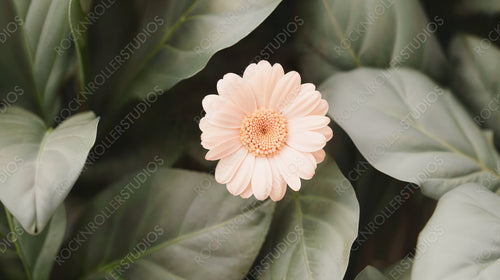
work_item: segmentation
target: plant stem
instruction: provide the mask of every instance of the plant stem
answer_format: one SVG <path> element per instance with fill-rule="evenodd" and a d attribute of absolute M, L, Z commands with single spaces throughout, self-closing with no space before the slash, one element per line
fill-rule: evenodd
<path fill-rule="evenodd" d="M 21 250 L 20 246 L 18 242 L 17 235 L 14 236 L 16 236 L 15 240 L 12 241 L 14 244 L 18 255 L 21 261 L 25 271 L 28 279 L 32 280 L 32 277 L 25 258 L 24 255 Z M 10 230 L 12 233 L 16 233 L 12 216 L 6 207 L 5 206 L 5 210 Z"/>

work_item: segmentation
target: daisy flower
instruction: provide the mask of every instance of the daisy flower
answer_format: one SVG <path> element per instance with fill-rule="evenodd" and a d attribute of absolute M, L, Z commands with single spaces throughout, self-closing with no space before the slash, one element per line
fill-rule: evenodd
<path fill-rule="evenodd" d="M 266 61 L 261 61 L 257 64 L 250 64 L 241 76 L 231 73 L 226 74 L 217 84 L 218 94 L 207 95 L 203 100 L 202 104 L 206 114 L 200 121 L 201 145 L 208 150 L 206 160 L 219 160 L 215 172 L 216 181 L 227 186 L 228 192 L 248 199 L 252 194 L 259 200 L 263 200 L 270 196 L 273 201 L 282 200 L 288 186 L 297 192 L 301 186 L 301 179 L 311 179 L 315 172 L 316 167 L 325 157 L 324 146 L 332 137 L 332 131 L 328 126 L 330 119 L 324 115 L 328 112 L 328 104 L 311 83 L 301 84 L 301 77 L 295 70 L 285 74 L 281 65 L 277 63 L 273 65 Z"/>

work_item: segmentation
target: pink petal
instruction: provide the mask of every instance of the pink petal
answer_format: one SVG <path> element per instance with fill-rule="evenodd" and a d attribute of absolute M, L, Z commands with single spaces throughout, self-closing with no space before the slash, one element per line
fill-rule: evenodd
<path fill-rule="evenodd" d="M 301 94 L 304 93 L 314 92 L 316 89 L 315 85 L 311 83 L 305 83 L 301 85 Z"/>
<path fill-rule="evenodd" d="M 234 114 L 234 116 L 243 117 L 244 115 L 242 110 L 232 101 L 229 98 L 218 95 L 212 94 L 206 96 L 202 101 L 203 108 L 208 115 L 219 111 L 223 111 L 229 113 Z"/>
<path fill-rule="evenodd" d="M 255 162 L 255 155 L 248 153 L 244 160 L 238 169 L 229 183 L 227 183 L 227 188 L 230 193 L 234 195 L 240 195 L 250 183 L 250 181 L 254 172 Z"/>
<path fill-rule="evenodd" d="M 205 119 L 209 122 L 215 126 L 220 127 L 227 128 L 238 129 L 241 127 L 241 123 L 243 118 L 243 115 L 237 114 L 236 115 L 233 113 L 227 110 L 218 110 L 210 113 L 206 115 L 203 119 Z"/>
<path fill-rule="evenodd" d="M 322 99 L 318 105 L 317 106 L 310 114 L 313 115 L 326 115 L 328 111 L 329 107 L 329 106 L 326 100 Z"/>
<path fill-rule="evenodd" d="M 309 153 L 302 153 L 288 146 L 284 146 L 278 156 L 281 162 L 286 164 L 287 171 L 301 178 L 306 179 L 311 179 L 315 173 L 316 164 L 313 156 Z"/>
<path fill-rule="evenodd" d="M 217 127 L 202 119 L 200 122 L 200 129 L 203 131 L 201 135 L 201 143 L 203 147 L 207 149 L 211 149 L 220 144 L 220 143 L 229 139 L 238 138 L 239 140 L 239 129 L 230 129 Z"/>
<path fill-rule="evenodd" d="M 217 89 L 220 95 L 233 101 L 235 105 L 245 113 L 250 114 L 254 112 L 257 108 L 256 97 L 252 87 L 248 83 L 248 82 L 239 76 L 233 73 L 229 73 L 224 75 L 223 79 L 219 80 L 217 84 Z"/>
<path fill-rule="evenodd" d="M 221 184 L 225 184 L 229 182 L 232 178 L 242 163 L 248 153 L 247 149 L 241 146 L 237 151 L 230 155 L 221 159 L 218 163 L 215 172 L 215 178 L 217 182 Z"/>
<path fill-rule="evenodd" d="M 264 106 L 269 107 L 270 101 L 273 93 L 280 79 L 284 77 L 284 70 L 282 66 L 277 63 L 273 65 L 271 73 L 268 78 L 267 81 L 265 89 L 266 95 L 265 102 Z"/>
<path fill-rule="evenodd" d="M 251 185 L 250 183 L 240 195 L 241 197 L 246 199 L 248 198 L 253 194 Z"/>
<path fill-rule="evenodd" d="M 269 62 L 263 60 L 256 64 L 251 64 L 245 71 L 243 77 L 245 79 L 249 82 L 254 89 L 256 95 L 258 108 L 267 107 L 269 103 L 270 99 L 275 87 L 278 82 L 284 75 L 284 71 L 281 65 L 277 63 L 272 66 Z"/>
<path fill-rule="evenodd" d="M 284 114 L 287 119 L 297 118 L 298 117 L 303 117 L 308 115 L 320 104 L 321 98 L 321 94 L 315 90 L 311 92 L 301 92 L 294 102 L 285 108 Z"/>
<path fill-rule="evenodd" d="M 206 118 L 205 117 L 200 120 L 199 127 L 202 132 L 210 129 L 214 127 L 214 126 L 208 123 Z"/>
<path fill-rule="evenodd" d="M 301 133 L 305 131 L 310 131 L 325 128 L 323 127 L 327 126 L 330 121 L 329 117 L 323 116 L 315 115 L 312 115 L 308 116 L 290 119 L 288 121 L 288 129 L 291 135 L 294 132 Z"/>
<path fill-rule="evenodd" d="M 252 81 L 251 78 L 252 78 L 258 73 L 257 68 L 257 64 L 255 63 L 250 63 L 252 64 L 248 65 L 244 71 L 243 76 L 243 78 L 250 82 Z"/>
<path fill-rule="evenodd" d="M 289 162 L 283 155 L 281 151 L 279 154 L 274 157 L 270 158 L 269 159 L 270 162 L 272 166 L 277 166 L 280 173 L 285 182 L 294 190 L 297 191 L 301 188 L 301 183 L 300 179 L 296 173 L 296 169 L 292 162 Z"/>
<path fill-rule="evenodd" d="M 313 152 L 323 148 L 326 144 L 326 140 L 325 136 L 317 132 L 307 131 L 297 133 L 289 133 L 286 142 L 289 146 L 299 151 L 306 152 Z"/>
<path fill-rule="evenodd" d="M 318 164 L 324 160 L 326 156 L 326 154 L 324 150 L 322 149 L 312 153 L 312 155 L 313 155 L 315 159 L 317 164 Z"/>
<path fill-rule="evenodd" d="M 241 143 L 238 136 L 238 138 L 231 138 L 219 143 L 218 145 L 209 150 L 205 157 L 206 160 L 215 160 L 229 156 L 241 147 L 242 147 Z"/>
<path fill-rule="evenodd" d="M 295 71 L 291 71 L 284 75 L 278 82 L 273 92 L 270 100 L 269 107 L 281 112 L 290 104 L 292 103 L 299 94 L 301 87 L 301 79 L 299 74 Z"/>
<path fill-rule="evenodd" d="M 309 162 L 309 164 L 314 168 L 312 169 L 316 169 L 317 165 L 316 159 L 314 157 L 312 153 L 309 153 L 299 152 L 304 155 Z"/>
<path fill-rule="evenodd" d="M 320 133 L 325 136 L 326 140 L 327 141 L 328 141 L 333 137 L 333 133 L 332 129 L 328 126 L 326 126 L 324 127 L 319 129 L 313 130 L 316 132 Z"/>
<path fill-rule="evenodd" d="M 218 99 L 222 98 L 218 95 L 214 94 L 210 94 L 210 95 L 205 96 L 202 101 L 202 106 L 205 112 L 209 113 L 210 112 L 214 110 L 218 107 L 217 104 L 221 101 Z"/>
<path fill-rule="evenodd" d="M 283 180 L 279 186 L 273 186 L 273 188 L 270 194 L 270 198 L 274 201 L 276 202 L 281 200 L 284 196 L 286 192 L 287 183 Z"/>
<path fill-rule="evenodd" d="M 272 164 L 270 164 L 273 180 L 272 188 L 270 194 L 271 199 L 274 201 L 278 201 L 282 199 L 285 194 L 287 185 L 285 181 L 280 174 L 278 166 L 276 166 Z"/>
<path fill-rule="evenodd" d="M 252 190 L 254 195 L 256 199 L 260 200 L 264 200 L 268 197 L 270 193 L 272 188 L 273 180 L 271 169 L 267 158 L 257 157 L 255 163 L 255 167 L 251 182 L 252 186 Z"/>

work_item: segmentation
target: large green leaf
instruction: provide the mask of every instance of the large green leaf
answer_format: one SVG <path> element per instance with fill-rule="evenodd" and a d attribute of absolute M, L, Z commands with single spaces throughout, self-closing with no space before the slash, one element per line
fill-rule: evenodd
<path fill-rule="evenodd" d="M 0 183 L 0 200 L 16 218 L 27 232 L 33 234 L 41 231 L 49 220 L 53 213 L 69 192 L 83 167 L 88 153 L 94 143 L 96 136 L 98 120 L 92 112 L 82 113 L 74 116 L 63 122 L 55 129 L 47 128 L 42 120 L 31 113 L 16 107 L 11 107 L 4 113 L 0 115 L 0 170 L 2 170 L 2 179 Z"/>
<path fill-rule="evenodd" d="M 2 62 L 0 66 L 0 92 L 11 91 L 14 85 L 21 87 L 28 95 L 32 97 L 33 103 L 37 102 L 40 112 L 48 119 L 48 114 L 53 113 L 60 83 L 66 74 L 69 52 L 60 55 L 56 50 L 63 38 L 69 35 L 69 28 L 67 12 L 69 0 L 45 0 L 33 1 L 21 0 L 17 1 L 9 0 L 0 0 L 0 19 L 1 26 L 15 23 L 16 29 L 12 24 L 12 30 L 7 37 L 4 44 L 0 44 L 0 58 Z"/>
<path fill-rule="evenodd" d="M 74 43 L 77 55 L 78 61 L 78 65 L 79 79 L 81 88 L 84 88 L 88 81 L 89 70 L 88 44 L 87 40 L 88 26 L 87 26 L 90 19 L 88 15 L 92 0 L 69 0 L 69 21 L 71 33 L 71 37 Z"/>
<path fill-rule="evenodd" d="M 356 276 L 355 280 L 387 280 L 386 276 L 376 268 L 372 266 L 367 266 Z"/>
<path fill-rule="evenodd" d="M 132 97 L 145 97 L 146 93 L 150 92 L 153 86 L 158 86 L 163 90 L 167 90 L 180 81 L 192 76 L 204 68 L 211 56 L 218 51 L 234 44 L 250 33 L 254 29 L 274 10 L 281 0 L 256 0 L 252 1 L 242 0 L 227 1 L 223 0 L 185 0 L 181 1 L 166 1 L 162 4 L 155 3 L 154 11 L 150 11 L 151 17 L 148 22 L 144 24 L 146 28 L 155 24 L 161 28 L 153 36 L 160 35 L 158 40 L 153 39 L 154 44 L 147 43 L 142 47 L 147 49 L 135 53 L 122 77 L 118 93 L 123 100 Z"/>
<path fill-rule="evenodd" d="M 416 71 L 408 69 L 393 69 L 385 71 L 370 69 L 359 69 L 348 73 L 335 75 L 321 86 L 322 92 L 326 95 L 330 105 L 329 113 L 342 128 L 346 131 L 365 158 L 376 168 L 385 173 L 398 179 L 420 185 L 424 194 L 436 198 L 453 188 L 468 182 L 478 182 L 487 186 L 493 190 L 498 190 L 500 183 L 500 159 L 492 144 L 474 123 L 467 113 L 448 91 L 441 88 L 424 75 Z"/>
<path fill-rule="evenodd" d="M 384 270 L 383 272 L 372 266 L 368 266 L 364 269 L 356 276 L 355 280 L 390 280 L 388 279 L 395 280 L 411 280 L 411 272 L 413 261 L 414 260 L 408 257 L 404 258 L 390 267 Z"/>
<path fill-rule="evenodd" d="M 210 174 L 157 167 L 162 161 L 157 161 L 157 166 L 151 165 L 148 171 L 142 171 L 133 177 L 122 181 L 98 196 L 84 221 L 82 232 L 87 232 L 89 223 L 99 223 L 84 246 L 75 253 L 74 260 L 79 264 L 85 264 L 84 272 L 72 271 L 76 276 L 87 275 L 82 279 L 100 279 L 113 276 L 130 279 L 241 279 L 246 274 L 259 251 L 268 230 L 274 209 L 274 203 L 270 201 L 260 202 L 253 199 L 245 200 L 231 195 L 223 185 L 218 185 Z M 103 213 L 102 209 L 110 209 L 103 221 L 95 218 Z M 150 236 L 148 242 L 143 241 Z M 82 237 L 77 233 L 76 238 Z"/>
<path fill-rule="evenodd" d="M 318 167 L 315 177 L 310 181 L 305 182 L 300 192 L 289 192 L 278 205 L 268 239 L 255 265 L 248 274 L 260 279 L 342 279 L 346 271 L 350 253 L 351 246 L 357 236 L 359 217 L 359 206 L 353 188 L 349 182 L 342 174 L 333 160 L 328 159 Z"/>
<path fill-rule="evenodd" d="M 457 6 L 457 11 L 460 13 L 468 14 L 475 13 L 479 13 L 490 14 L 499 13 L 500 11 L 500 1 L 496 0 L 476 0 L 472 1 L 468 0 L 459 0 Z"/>
<path fill-rule="evenodd" d="M 454 189 L 442 197 L 439 201 L 435 212 L 419 236 L 416 254 L 412 272 L 412 279 L 419 280 L 445 280 L 449 279 L 496 280 L 500 274 L 500 198 L 489 190 L 475 183 L 469 183 Z"/>
<path fill-rule="evenodd" d="M 19 245 L 21 257 L 25 264 L 29 274 L 29 279 L 38 280 L 44 280 L 49 279 L 52 268 L 54 263 L 54 259 L 58 252 L 64 237 L 66 226 L 66 215 L 64 205 L 58 208 L 47 227 L 38 235 L 34 236 L 26 233 L 21 227 L 17 221 L 14 222 L 14 227 L 17 234 L 17 241 Z"/>
<path fill-rule="evenodd" d="M 465 102 L 474 114 L 473 118 L 477 124 L 484 125 L 494 130 L 497 137 L 500 137 L 500 78 L 498 74 L 500 71 L 500 50 L 493 44 L 488 41 L 469 35 L 458 35 L 452 42 L 450 48 L 450 60 L 452 64 L 453 89 L 463 98 Z"/>
<path fill-rule="evenodd" d="M 305 38 L 312 44 L 311 49 L 322 58 L 320 63 L 329 63 L 346 70 L 361 66 L 385 68 L 390 67 L 410 67 L 422 70 L 432 76 L 440 79 L 444 77 L 446 64 L 445 57 L 433 32 L 441 26 L 444 22 L 442 18 L 435 18 L 433 22 L 428 21 L 418 0 L 395 1 L 391 0 L 314 0 L 313 3 L 306 3 L 311 10 L 310 22 L 313 26 L 306 30 Z"/>

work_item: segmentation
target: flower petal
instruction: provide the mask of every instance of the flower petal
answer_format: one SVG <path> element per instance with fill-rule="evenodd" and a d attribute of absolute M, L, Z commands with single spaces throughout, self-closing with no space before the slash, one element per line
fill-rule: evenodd
<path fill-rule="evenodd" d="M 270 63 L 262 59 L 258 64 L 253 63 L 248 66 L 245 70 L 243 74 L 243 78 L 248 81 L 250 85 L 254 88 L 254 92 L 259 95 L 264 92 L 265 87 L 265 83 L 263 80 L 267 78 L 271 72 L 272 67 Z M 259 100 L 259 98 L 256 99 Z"/>
<path fill-rule="evenodd" d="M 244 115 L 243 111 L 232 101 L 228 98 L 220 95 L 211 94 L 206 96 L 202 101 L 202 105 L 205 112 L 209 115 L 216 112 L 221 111 L 228 113 L 234 114 L 234 116 L 241 117 L 241 119 Z"/>
<path fill-rule="evenodd" d="M 279 155 L 282 161 L 287 163 L 286 167 L 288 171 L 294 174 L 303 179 L 311 179 L 315 173 L 316 163 L 314 157 L 309 153 L 303 153 L 292 148 L 287 146 L 284 146 L 281 151 Z"/>
<path fill-rule="evenodd" d="M 217 145 L 208 151 L 208 152 L 205 157 L 206 160 L 215 160 L 226 157 L 230 155 L 236 151 L 241 147 L 242 147 L 240 140 L 239 142 L 239 137 L 237 138 L 233 138 L 227 139 L 223 142 L 221 142 Z"/>
<path fill-rule="evenodd" d="M 301 85 L 301 94 L 304 93 L 312 92 L 316 91 L 316 88 L 314 84 L 310 83 L 305 83 Z"/>
<path fill-rule="evenodd" d="M 269 107 L 281 112 L 287 107 L 287 105 L 291 104 L 300 93 L 301 85 L 301 79 L 299 74 L 295 71 L 291 71 L 284 75 L 278 82 L 276 86 L 273 91 L 272 95 L 270 99 Z"/>
<path fill-rule="evenodd" d="M 323 116 L 315 115 L 312 115 L 308 116 L 290 119 L 288 121 L 288 129 L 291 135 L 294 132 L 301 133 L 305 131 L 311 131 L 324 128 L 326 126 L 327 126 L 330 121 L 329 117 Z"/>
<path fill-rule="evenodd" d="M 312 153 L 298 152 L 300 153 L 305 156 L 305 157 L 309 162 L 309 163 L 313 168 L 315 170 L 317 166 L 317 164 L 316 160 L 313 155 Z"/>
<path fill-rule="evenodd" d="M 314 91 L 314 85 L 310 86 L 312 84 L 302 84 L 301 87 L 300 93 L 294 101 L 289 103 L 286 107 L 284 111 L 285 117 L 289 118 L 293 118 L 306 116 L 310 114 L 319 104 L 321 100 L 321 95 L 318 91 Z"/>
<path fill-rule="evenodd" d="M 284 113 L 285 117 L 288 119 L 310 115 L 310 114 L 320 103 L 321 99 L 321 95 L 318 91 L 314 91 L 304 92 L 302 89 L 301 92 L 295 100 L 285 108 Z"/>
<path fill-rule="evenodd" d="M 249 85 L 247 81 L 239 76 L 233 73 L 229 73 L 224 75 L 223 79 L 219 80 L 217 84 L 217 90 L 220 95 L 233 101 L 244 113 L 249 114 L 253 113 L 257 109 L 257 105 L 256 98 L 253 88 Z"/>
<path fill-rule="evenodd" d="M 202 132 L 208 130 L 209 130 L 214 127 L 213 125 L 208 123 L 206 118 L 203 118 L 200 120 L 199 127 Z"/>
<path fill-rule="evenodd" d="M 282 66 L 277 63 L 273 65 L 271 72 L 267 80 L 266 86 L 264 92 L 266 92 L 265 104 L 264 105 L 269 108 L 272 95 L 278 83 L 284 76 L 284 70 Z"/>
<path fill-rule="evenodd" d="M 326 100 L 322 99 L 315 109 L 309 114 L 314 115 L 326 115 L 328 111 L 329 107 L 328 103 Z"/>
<path fill-rule="evenodd" d="M 273 186 L 273 188 L 270 194 L 270 198 L 274 201 L 276 202 L 281 200 L 284 196 L 286 192 L 287 184 L 283 179 L 282 180 L 279 186 Z"/>
<path fill-rule="evenodd" d="M 229 183 L 227 183 L 227 188 L 230 193 L 234 195 L 240 195 L 250 183 L 252 176 L 254 172 L 255 162 L 255 156 L 249 152 Z"/>
<path fill-rule="evenodd" d="M 234 113 L 223 110 L 218 110 L 206 115 L 204 118 L 205 119 L 212 124 L 219 127 L 234 129 L 238 129 L 241 127 L 241 123 L 243 118 L 243 115 L 235 115 Z"/>
<path fill-rule="evenodd" d="M 253 77 L 258 73 L 257 68 L 258 68 L 256 63 L 250 63 L 252 64 L 248 65 L 244 71 L 243 76 L 243 78 L 250 82 L 251 82 Z M 271 65 L 268 62 L 269 66 Z"/>
<path fill-rule="evenodd" d="M 205 96 L 202 101 L 202 106 L 205 112 L 209 113 L 210 112 L 218 108 L 217 104 L 220 102 L 220 96 L 215 94 L 210 94 L 206 96 Z"/>
<path fill-rule="evenodd" d="M 267 158 L 257 157 L 255 163 L 254 172 L 252 178 L 251 185 L 252 183 L 252 190 L 254 195 L 257 200 L 263 200 L 267 198 L 271 192 L 273 180 L 272 175 L 271 168 Z"/>
<path fill-rule="evenodd" d="M 269 160 L 271 169 L 273 181 L 272 188 L 270 194 L 271 199 L 274 201 L 278 201 L 282 199 L 285 194 L 287 186 L 287 185 L 285 181 L 280 174 L 278 166 L 271 164 L 271 160 L 270 162 Z"/>
<path fill-rule="evenodd" d="M 299 151 L 306 152 L 313 152 L 323 148 L 326 144 L 326 140 L 325 136 L 317 132 L 307 131 L 297 133 L 290 133 L 287 138 L 286 143 L 291 147 Z"/>
<path fill-rule="evenodd" d="M 277 166 L 281 175 L 284 180 L 293 190 L 297 191 L 299 190 L 301 186 L 301 182 L 299 176 L 296 174 L 295 169 L 296 169 L 293 165 L 293 163 L 289 163 L 287 159 L 283 156 L 281 151 L 277 156 L 270 158 L 269 159 L 271 165 L 276 166 Z"/>
<path fill-rule="evenodd" d="M 218 145 L 223 141 L 235 138 L 239 138 L 239 129 L 230 129 L 222 128 L 214 126 L 205 120 L 203 118 L 200 122 L 200 129 L 202 130 L 201 139 L 201 143 L 203 147 L 207 149 L 211 149 Z"/>
<path fill-rule="evenodd" d="M 313 130 L 316 132 L 320 133 L 325 136 L 327 143 L 331 138 L 332 140 L 333 135 L 333 131 L 332 130 L 329 126 L 325 126 L 325 127 L 319 129 Z"/>
<path fill-rule="evenodd" d="M 315 159 L 317 164 L 318 164 L 324 160 L 326 156 L 326 154 L 324 150 L 322 149 L 312 153 L 312 155 L 313 155 Z"/>
<path fill-rule="evenodd" d="M 258 108 L 268 107 L 269 102 L 272 94 L 278 82 L 284 75 L 284 71 L 281 65 L 277 63 L 272 66 L 269 62 L 263 60 L 256 64 L 252 64 L 244 71 L 243 78 L 247 80 L 253 88 L 256 95 L 257 103 Z"/>
<path fill-rule="evenodd" d="M 248 153 L 247 149 L 241 146 L 237 151 L 230 155 L 221 159 L 218 163 L 215 172 L 215 178 L 217 182 L 221 184 L 225 184 L 229 182 L 233 177 L 236 172 L 241 165 Z"/>
<path fill-rule="evenodd" d="M 240 195 L 241 197 L 246 199 L 252 196 L 253 192 L 252 191 L 251 182 Z"/>

